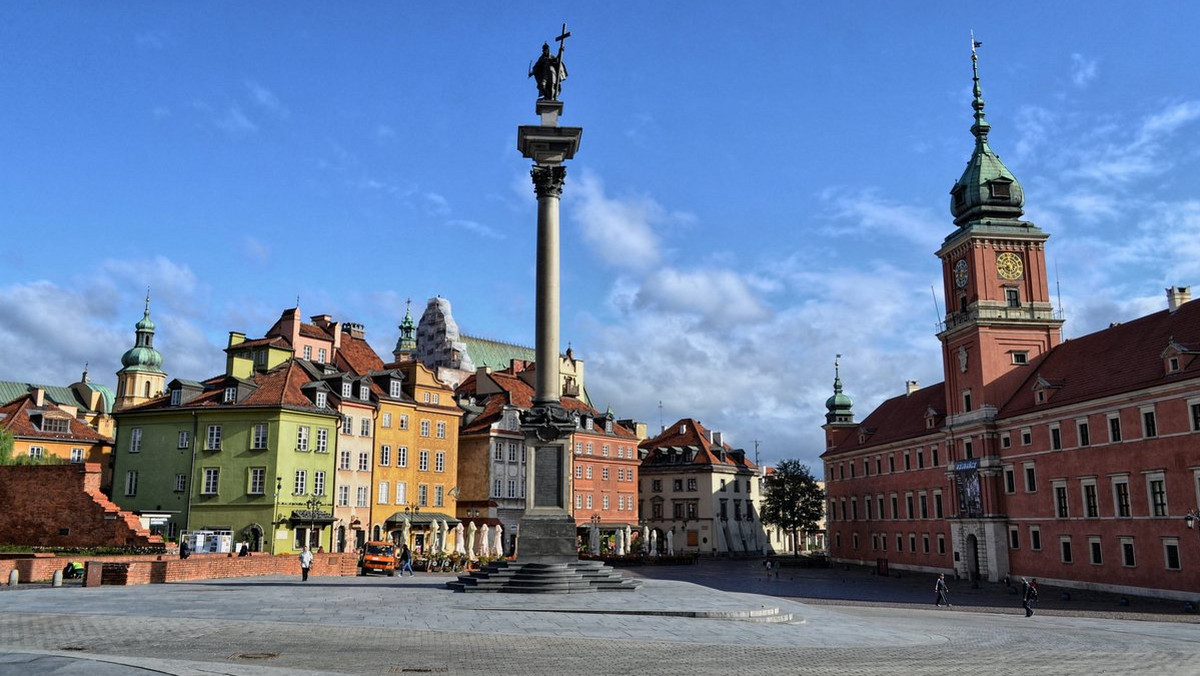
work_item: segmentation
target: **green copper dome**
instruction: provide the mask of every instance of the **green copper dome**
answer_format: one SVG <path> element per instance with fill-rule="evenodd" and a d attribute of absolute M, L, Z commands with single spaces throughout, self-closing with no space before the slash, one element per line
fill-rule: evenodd
<path fill-rule="evenodd" d="M 826 402 L 827 413 L 826 417 L 827 423 L 853 423 L 852 399 L 847 395 L 843 393 L 842 384 L 840 378 L 839 361 L 835 360 L 835 377 L 833 385 L 834 393 Z M 841 355 L 838 355 L 839 360 Z"/>
<path fill-rule="evenodd" d="M 951 190 L 951 211 L 957 226 L 987 218 L 1001 220 L 1018 220 L 1023 213 L 1024 196 L 1022 187 L 988 144 L 989 123 L 985 119 L 983 99 L 979 82 L 976 53 L 972 50 L 974 123 L 970 129 L 976 140 L 974 151 L 962 175 Z"/>
<path fill-rule="evenodd" d="M 150 318 L 149 296 L 147 295 L 143 318 L 135 324 L 136 334 L 136 345 L 124 353 L 121 359 L 123 367 L 122 371 L 128 370 L 161 372 L 162 356 L 153 346 L 153 338 L 156 326 Z"/>

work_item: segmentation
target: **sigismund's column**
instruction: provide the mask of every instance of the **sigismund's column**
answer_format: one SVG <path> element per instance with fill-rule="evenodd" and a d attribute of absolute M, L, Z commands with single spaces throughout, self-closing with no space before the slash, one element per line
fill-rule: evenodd
<path fill-rule="evenodd" d="M 566 174 L 565 160 L 571 159 L 579 147 L 582 128 L 557 126 L 564 106 L 557 96 L 567 71 L 562 60 L 564 41 L 569 35 L 564 24 L 557 55 L 550 55 L 549 45 L 543 45 L 541 58 L 530 69 L 530 76 L 537 79 L 539 95 L 535 108 L 542 124 L 519 126 L 517 148 L 534 163 L 531 174 L 538 202 L 536 295 L 536 388 L 532 409 L 523 417 L 522 425 L 531 453 L 526 464 L 526 509 L 519 527 L 518 561 L 522 563 L 564 563 L 578 561 L 575 524 L 569 510 L 570 482 L 570 432 L 575 429 L 575 417 L 561 405 L 559 337 L 560 314 L 559 205 Z"/>

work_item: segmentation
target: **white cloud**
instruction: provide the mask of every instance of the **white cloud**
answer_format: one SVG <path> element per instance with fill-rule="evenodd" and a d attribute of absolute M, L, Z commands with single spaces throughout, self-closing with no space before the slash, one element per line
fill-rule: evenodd
<path fill-rule="evenodd" d="M 264 263 L 270 259 L 271 251 L 269 246 L 253 236 L 245 236 L 242 240 L 242 254 L 248 260 L 255 263 Z"/>
<path fill-rule="evenodd" d="M 677 315 L 694 317 L 708 325 L 727 328 L 737 324 L 761 322 L 769 317 L 769 310 L 756 296 L 747 280 L 731 270 L 702 269 L 683 271 L 668 267 L 653 273 L 645 279 L 634 300 L 635 305 Z"/>
<path fill-rule="evenodd" d="M 1076 87 L 1083 88 L 1092 82 L 1098 75 L 1098 60 L 1094 59 L 1088 59 L 1077 53 L 1071 55 L 1071 79 Z"/>
<path fill-rule="evenodd" d="M 474 234 L 490 239 L 503 239 L 504 235 L 490 227 L 480 223 L 470 220 L 455 219 L 445 222 L 448 226 L 462 229 Z"/>
<path fill-rule="evenodd" d="M 253 102 L 260 107 L 281 118 L 285 119 L 290 116 L 290 112 L 274 93 L 257 82 L 250 80 L 246 80 L 244 84 L 249 92 Z"/>
<path fill-rule="evenodd" d="M 946 217 L 932 212 L 927 208 L 883 198 L 877 188 L 850 189 L 835 187 L 823 190 L 819 196 L 826 207 L 828 217 L 836 223 L 829 228 L 835 228 L 838 233 L 850 233 L 862 236 L 886 235 L 900 237 L 933 250 L 944 235 Z"/>
<path fill-rule="evenodd" d="M 247 117 L 239 105 L 230 105 L 224 112 L 214 119 L 214 124 L 222 130 L 232 135 L 241 135 L 257 132 L 258 126 Z"/>
<path fill-rule="evenodd" d="M 653 224 L 666 222 L 672 218 L 658 203 L 646 197 L 611 198 L 605 194 L 603 183 L 594 173 L 584 171 L 577 185 L 572 188 L 571 214 L 582 228 L 584 237 L 604 262 L 615 267 L 642 270 L 652 267 L 660 261 L 659 238 L 653 228 Z"/>

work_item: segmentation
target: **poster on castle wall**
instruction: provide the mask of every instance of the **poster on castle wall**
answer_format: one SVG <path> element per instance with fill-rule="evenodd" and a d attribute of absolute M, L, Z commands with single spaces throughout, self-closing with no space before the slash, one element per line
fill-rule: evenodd
<path fill-rule="evenodd" d="M 982 507 L 981 490 L 979 474 L 979 459 L 973 459 L 956 461 L 954 471 L 958 496 L 959 510 L 959 517 L 977 517 L 982 515 Z"/>

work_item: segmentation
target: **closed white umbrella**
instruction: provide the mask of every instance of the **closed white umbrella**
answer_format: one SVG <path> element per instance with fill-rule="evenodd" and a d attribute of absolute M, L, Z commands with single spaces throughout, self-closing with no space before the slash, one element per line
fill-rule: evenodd
<path fill-rule="evenodd" d="M 626 538 L 625 531 L 618 527 L 615 533 L 615 552 L 617 556 L 624 556 L 626 549 Z"/>
<path fill-rule="evenodd" d="M 438 552 L 438 535 L 439 525 L 437 520 L 431 520 L 429 526 L 429 541 L 427 544 L 427 552 L 431 557 Z"/>
<path fill-rule="evenodd" d="M 625 552 L 628 554 L 632 554 L 633 551 L 632 546 L 632 531 L 630 526 L 626 525 L 624 529 L 624 538 Z"/>
<path fill-rule="evenodd" d="M 503 535 L 503 525 L 497 524 L 494 535 L 495 541 L 494 549 L 497 556 L 504 556 Z"/>
<path fill-rule="evenodd" d="M 667 554 L 670 556 L 674 555 L 673 541 L 673 537 L 674 531 L 669 529 L 666 533 Z"/>
<path fill-rule="evenodd" d="M 441 519 L 441 531 L 442 535 L 440 551 L 443 553 L 449 553 L 449 526 L 446 519 Z"/>
<path fill-rule="evenodd" d="M 466 550 L 464 546 L 464 540 L 463 538 L 464 528 L 461 522 L 454 527 L 456 536 L 455 539 L 455 551 L 461 555 L 466 555 Z"/>
<path fill-rule="evenodd" d="M 490 527 L 486 523 L 482 525 L 480 535 L 481 539 L 480 548 L 480 556 L 491 556 Z"/>
<path fill-rule="evenodd" d="M 590 532 L 590 550 L 592 555 L 599 555 L 600 551 L 600 533 L 598 524 L 593 523 Z"/>
<path fill-rule="evenodd" d="M 648 550 L 650 543 L 650 532 L 648 526 L 643 525 L 640 537 L 640 539 L 643 555 L 650 554 Z"/>
<path fill-rule="evenodd" d="M 652 558 L 657 556 L 657 530 L 655 530 L 650 532 L 649 543 L 650 541 L 650 550 L 649 554 Z"/>
<path fill-rule="evenodd" d="M 471 560 L 476 560 L 475 542 L 478 528 L 474 521 L 469 523 L 467 530 L 467 552 Z"/>

